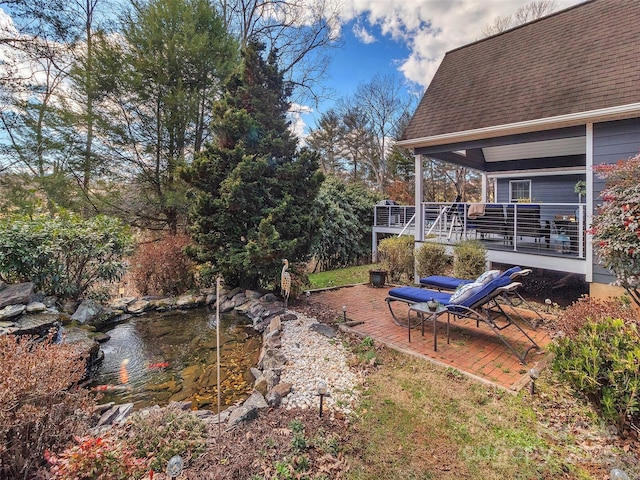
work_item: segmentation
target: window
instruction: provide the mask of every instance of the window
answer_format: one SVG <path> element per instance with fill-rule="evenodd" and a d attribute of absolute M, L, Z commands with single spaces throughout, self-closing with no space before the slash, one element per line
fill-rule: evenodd
<path fill-rule="evenodd" d="M 519 180 L 515 181 L 509 181 L 510 197 L 510 202 L 515 203 L 527 203 L 531 201 L 531 180 Z"/>

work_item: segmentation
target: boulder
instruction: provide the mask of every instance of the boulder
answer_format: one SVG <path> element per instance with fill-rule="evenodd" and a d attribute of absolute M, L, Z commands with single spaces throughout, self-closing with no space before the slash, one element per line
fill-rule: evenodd
<path fill-rule="evenodd" d="M 45 304 L 41 302 L 32 302 L 26 305 L 26 312 L 29 313 L 37 313 L 45 311 L 47 308 Z"/>
<path fill-rule="evenodd" d="M 151 305 L 150 301 L 142 299 L 139 299 L 126 306 L 126 312 L 132 314 L 139 314 L 143 313 L 149 309 Z"/>
<path fill-rule="evenodd" d="M 323 335 L 329 338 L 335 338 L 336 336 L 336 330 L 332 327 L 326 324 L 319 323 L 315 323 L 310 326 L 310 330 L 314 331 Z"/>
<path fill-rule="evenodd" d="M 108 315 L 107 309 L 98 302 L 90 299 L 85 299 L 80 305 L 71 317 L 71 320 L 76 322 L 82 325 L 87 324 L 95 325 L 97 323 L 102 323 L 104 317 Z"/>
<path fill-rule="evenodd" d="M 129 297 L 121 297 L 114 300 L 108 305 L 114 310 L 120 310 L 124 311 L 129 304 L 133 303 L 136 299 L 137 298 L 133 297 L 127 296 Z"/>
<path fill-rule="evenodd" d="M 18 316 L 22 314 L 26 309 L 25 305 L 21 304 L 16 304 L 14 305 L 9 305 L 1 309 L 0 310 L 0 320 L 7 320 Z"/>
<path fill-rule="evenodd" d="M 0 309 L 9 305 L 28 304 L 31 300 L 35 288 L 33 282 L 31 282 L 9 285 L 0 290 Z"/>
<path fill-rule="evenodd" d="M 178 297 L 175 303 L 176 307 L 181 308 L 193 308 L 204 304 L 204 301 L 201 296 L 198 296 L 190 294 L 186 294 Z"/>
<path fill-rule="evenodd" d="M 38 313 L 34 314 L 25 314 L 15 321 L 14 333 L 18 335 L 36 335 L 42 337 L 48 335 L 51 330 L 58 331 L 60 323 L 60 318 L 59 314 L 53 313 Z"/>

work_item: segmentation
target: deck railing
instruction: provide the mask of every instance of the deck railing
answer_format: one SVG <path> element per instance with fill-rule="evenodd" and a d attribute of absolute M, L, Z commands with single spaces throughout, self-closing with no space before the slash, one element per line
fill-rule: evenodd
<path fill-rule="evenodd" d="M 521 252 L 556 255 L 578 258 L 585 258 L 585 203 L 462 203 L 456 204 L 446 203 L 424 202 L 417 213 L 413 206 L 388 205 L 375 207 L 374 227 L 389 227 L 406 232 L 410 226 L 412 234 L 414 226 L 421 223 L 424 227 L 422 235 L 418 235 L 418 240 L 435 241 L 447 244 L 457 243 L 462 239 L 477 239 L 483 242 L 488 249 L 517 251 Z M 415 221 L 414 214 L 418 215 L 419 223 Z"/>

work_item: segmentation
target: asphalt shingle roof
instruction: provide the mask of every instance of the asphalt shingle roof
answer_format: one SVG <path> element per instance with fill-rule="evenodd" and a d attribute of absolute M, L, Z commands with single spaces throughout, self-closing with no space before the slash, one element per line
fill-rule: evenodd
<path fill-rule="evenodd" d="M 442 62 L 403 135 L 404 140 L 477 129 L 588 111 L 640 102 L 640 0 L 592 0 L 533 22 L 448 52 Z"/>

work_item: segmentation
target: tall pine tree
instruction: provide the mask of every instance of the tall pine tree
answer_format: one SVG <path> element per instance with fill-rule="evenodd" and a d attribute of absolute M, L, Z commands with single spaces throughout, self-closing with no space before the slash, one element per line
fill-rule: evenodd
<path fill-rule="evenodd" d="M 318 156 L 305 149 L 299 149 L 297 140 L 290 130 L 287 118 L 291 88 L 284 80 L 273 51 L 266 60 L 261 55 L 265 47 L 252 41 L 244 49 L 242 63 L 228 81 L 224 95 L 214 106 L 213 130 L 217 140 L 184 171 L 184 178 L 193 186 L 196 193 L 191 220 L 194 245 L 190 252 L 198 262 L 211 265 L 212 271 L 222 275 L 227 285 L 248 288 L 272 286 L 279 278 L 283 257 L 292 262 L 307 261 L 317 224 L 312 207 L 324 176 L 318 170 Z"/>

